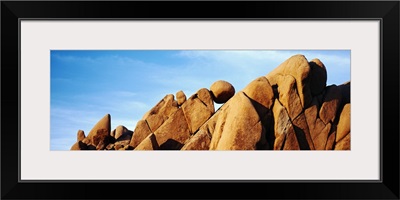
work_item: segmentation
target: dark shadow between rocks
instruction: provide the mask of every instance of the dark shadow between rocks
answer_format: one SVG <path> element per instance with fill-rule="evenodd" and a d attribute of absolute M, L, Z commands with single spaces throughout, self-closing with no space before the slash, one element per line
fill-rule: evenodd
<path fill-rule="evenodd" d="M 249 97 L 245 94 L 250 100 L 258 115 L 260 119 L 262 125 L 262 129 L 263 129 L 260 141 L 256 144 L 256 149 L 259 150 L 273 150 L 273 145 L 275 138 L 273 132 L 273 122 L 272 111 L 260 103 L 256 101 Z"/>
<path fill-rule="evenodd" d="M 301 150 L 311 150 L 306 138 L 305 133 L 302 129 L 297 126 L 293 124 L 294 129 L 298 142 L 300 149 Z"/>
<path fill-rule="evenodd" d="M 158 150 L 159 148 L 158 141 L 157 143 L 156 136 L 153 134 L 151 134 L 149 138 L 151 142 L 153 150 Z"/>
<path fill-rule="evenodd" d="M 158 150 L 179 150 L 183 147 L 183 143 L 182 145 L 181 143 L 177 141 L 172 139 L 168 139 L 165 143 L 161 144 Z"/>

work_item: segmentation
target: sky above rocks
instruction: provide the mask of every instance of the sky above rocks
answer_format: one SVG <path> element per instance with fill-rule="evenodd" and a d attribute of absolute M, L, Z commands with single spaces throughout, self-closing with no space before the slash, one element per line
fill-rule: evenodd
<path fill-rule="evenodd" d="M 199 50 L 81 50 L 75 51 L 69 50 L 51 50 L 50 85 L 51 89 L 50 126 L 50 150 L 68 150 L 76 141 L 76 134 L 79 129 L 84 130 L 86 136 L 93 126 L 108 112 L 111 116 L 111 128 L 113 129 L 119 125 L 123 125 L 133 131 L 138 120 L 167 94 L 175 94 L 181 89 L 188 98 L 201 88 L 209 88 L 216 80 L 224 80 L 229 82 L 234 86 L 236 91 L 240 91 L 253 80 L 267 74 L 291 56 L 297 54 L 302 54 L 310 61 L 314 58 L 318 58 L 326 65 L 328 77 L 326 85 L 339 85 L 350 80 L 350 50 L 325 50 L 313 51 L 303 50 L 299 51 L 245 50 L 211 50 L 207 51 Z M 216 109 L 221 105 L 216 104 Z"/>

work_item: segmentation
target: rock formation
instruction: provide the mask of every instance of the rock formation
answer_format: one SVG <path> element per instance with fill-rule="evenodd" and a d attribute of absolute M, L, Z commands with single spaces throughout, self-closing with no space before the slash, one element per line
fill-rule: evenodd
<path fill-rule="evenodd" d="M 210 90 L 213 96 L 214 101 L 219 104 L 224 103 L 228 100 L 235 94 L 235 90 L 233 86 L 228 82 L 221 80 L 219 80 L 215 82 L 210 86 Z"/>
<path fill-rule="evenodd" d="M 111 118 L 109 114 L 105 115 L 92 129 L 86 137 L 83 130 L 78 130 L 76 143 L 72 145 L 71 150 L 347 150 L 351 150 L 350 129 L 350 81 L 340 85 L 326 85 L 327 77 L 327 69 L 320 59 L 314 59 L 309 62 L 303 55 L 294 55 L 285 61 L 272 71 L 264 76 L 258 77 L 248 84 L 243 90 L 236 92 L 234 87 L 228 82 L 219 80 L 212 84 L 209 89 L 205 88 L 200 89 L 188 99 L 183 91 L 177 91 L 176 96 L 168 94 L 139 120 L 134 130 L 132 131 L 121 125 L 111 132 L 110 128 Z M 224 104 L 215 112 L 214 103 Z"/>

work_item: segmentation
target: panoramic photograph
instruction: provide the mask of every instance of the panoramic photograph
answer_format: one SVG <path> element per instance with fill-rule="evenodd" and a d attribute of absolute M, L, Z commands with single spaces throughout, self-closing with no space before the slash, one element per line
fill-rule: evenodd
<path fill-rule="evenodd" d="M 50 50 L 50 151 L 88 150 L 123 150 L 127 151 L 154 150 L 287 150 L 351 150 L 350 121 L 350 106 L 351 50 L 346 50 Z"/>

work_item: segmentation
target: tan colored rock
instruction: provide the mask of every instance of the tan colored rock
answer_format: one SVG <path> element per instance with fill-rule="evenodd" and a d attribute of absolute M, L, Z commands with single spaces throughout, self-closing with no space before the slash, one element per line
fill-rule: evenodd
<path fill-rule="evenodd" d="M 274 121 L 274 129 L 275 139 L 273 149 L 276 150 L 300 150 L 300 149 L 294 128 L 289 116 L 286 110 L 279 101 L 280 100 L 276 99 L 272 110 L 273 111 Z"/>
<path fill-rule="evenodd" d="M 290 75 L 294 77 L 296 81 L 296 85 L 299 95 L 301 102 L 302 108 L 307 107 L 312 100 L 312 98 L 309 79 L 308 79 L 311 69 L 307 60 L 303 55 L 294 55 L 285 61 L 276 68 L 273 71 L 266 75 L 266 77 L 271 85 L 271 86 L 278 85 L 279 80 L 277 75 Z"/>
<path fill-rule="evenodd" d="M 262 105 L 266 108 L 271 109 L 272 106 L 274 102 L 274 94 L 273 90 L 266 77 L 263 76 L 258 78 L 254 80 L 250 83 L 242 90 L 246 95 L 248 97 L 253 100 Z"/>
<path fill-rule="evenodd" d="M 180 109 L 177 111 L 161 126 L 157 130 L 154 134 L 156 137 L 157 142 L 159 146 L 159 149 L 172 150 L 176 150 L 181 149 L 186 140 L 190 137 L 190 131 L 187 123 L 182 109 Z"/>
<path fill-rule="evenodd" d="M 316 97 L 314 97 L 309 107 L 304 110 L 304 114 L 305 114 L 307 122 L 310 132 L 312 138 L 316 136 L 313 135 L 315 135 L 314 131 L 316 122 L 318 117 L 319 109 L 319 105 L 318 98 Z M 323 130 L 321 129 L 326 125 L 324 124 L 323 123 L 323 127 L 316 132 Z"/>
<path fill-rule="evenodd" d="M 337 126 L 337 130 L 336 141 L 337 142 L 341 140 L 349 133 L 350 133 L 350 119 L 351 121 L 350 114 L 351 108 L 350 103 L 349 103 L 344 106 L 340 115 L 339 121 Z"/>
<path fill-rule="evenodd" d="M 312 96 L 315 96 L 321 94 L 323 90 L 324 90 L 326 86 L 327 76 L 327 72 L 325 66 L 318 58 L 311 60 L 309 63 L 311 69 L 310 76 L 310 87 Z"/>
<path fill-rule="evenodd" d="M 314 97 L 312 102 L 310 106 L 309 107 L 305 109 L 304 113 L 306 118 L 310 133 L 314 146 L 316 150 L 321 150 L 325 149 L 326 143 L 328 139 L 328 135 L 330 132 L 331 126 L 329 122 L 326 126 L 320 118 L 318 118 L 318 112 L 319 102 L 318 97 Z"/>
<path fill-rule="evenodd" d="M 107 144 L 106 144 L 104 140 L 102 140 L 97 144 L 96 149 L 97 150 L 103 150 L 109 145 Z"/>
<path fill-rule="evenodd" d="M 221 106 L 221 109 L 213 115 L 212 115 L 210 119 L 205 122 L 199 129 L 200 132 L 200 130 L 206 132 L 211 138 L 213 134 L 214 134 L 216 126 L 217 123 L 220 115 L 220 113 L 222 113 L 224 109 L 227 104 L 223 104 L 225 105 Z"/>
<path fill-rule="evenodd" d="M 125 149 L 128 145 L 129 146 L 132 136 L 132 134 L 133 132 L 124 127 L 122 128 L 124 128 L 123 131 L 124 131 L 122 135 L 116 140 L 114 144 L 115 144 L 115 148 L 117 151 L 119 148 L 117 149 L 117 147 L 118 145 Z M 118 128 L 117 129 L 118 131 Z"/>
<path fill-rule="evenodd" d="M 325 141 L 326 141 L 328 136 L 326 135 L 331 131 L 328 130 L 328 132 L 328 133 L 324 132 L 324 130 L 327 126 L 329 126 L 328 124 L 331 124 L 330 127 L 328 128 L 327 129 L 330 129 L 332 124 L 330 123 L 326 124 L 326 125 L 323 123 L 321 119 L 317 118 L 315 122 L 314 127 L 313 129 L 310 129 L 310 134 L 312 139 L 314 143 L 315 146 L 316 144 L 319 148 L 323 148 L 320 146 L 322 145 L 321 142 L 323 143 L 324 141 L 323 137 L 325 137 L 326 136 Z M 316 141 L 317 140 L 319 141 Z"/>
<path fill-rule="evenodd" d="M 301 148 L 300 148 L 296 134 L 293 128 L 293 126 L 290 126 L 287 133 L 285 142 L 283 146 L 283 150 L 301 150 Z"/>
<path fill-rule="evenodd" d="M 108 114 L 106 114 L 101 120 L 97 122 L 97 123 L 91 130 L 86 138 L 88 139 L 87 143 L 92 144 L 95 146 L 101 141 L 99 140 L 105 139 L 107 135 L 108 136 L 110 135 L 111 125 L 111 116 Z"/>
<path fill-rule="evenodd" d="M 149 126 L 151 131 L 153 132 L 159 128 L 169 117 L 170 115 L 178 110 L 178 103 L 175 99 L 174 101 L 174 95 L 170 94 L 164 97 L 161 101 L 148 112 L 144 115 L 142 119 L 146 120 Z"/>
<path fill-rule="evenodd" d="M 191 137 L 187 143 L 183 146 L 181 150 L 209 150 L 209 148 L 211 141 L 211 137 L 206 131 L 200 130 L 195 134 L 195 135 Z"/>
<path fill-rule="evenodd" d="M 250 100 L 258 115 L 261 119 L 261 123 L 263 126 L 264 131 L 262 131 L 261 139 L 257 144 L 257 149 L 268 149 L 270 144 L 267 144 L 267 138 L 266 134 L 270 132 L 272 127 L 271 125 L 272 116 L 270 110 L 272 106 L 274 99 L 274 93 L 272 88 L 265 77 L 259 77 L 246 86 L 242 91 Z M 222 133 L 226 118 L 229 113 L 230 108 L 232 104 L 226 103 L 220 107 L 220 109 L 199 129 L 206 131 L 209 135 L 213 135 L 215 131 Z M 272 145 L 273 138 L 269 138 Z M 215 125 L 219 122 L 218 126 Z M 222 116 L 219 118 L 216 116 Z M 216 143 L 212 145 L 218 145 Z M 213 147 L 215 150 L 216 146 Z"/>
<path fill-rule="evenodd" d="M 220 140 L 223 133 L 229 111 L 234 108 L 231 108 L 232 104 L 231 103 L 227 103 L 223 105 L 213 117 L 211 117 L 209 121 L 205 123 L 205 126 L 201 127 L 204 131 L 203 127 L 205 127 L 208 132 L 212 135 L 212 139 L 210 143 L 210 147 L 209 150 L 215 150 L 217 147 L 219 140 Z M 233 98 L 233 99 L 236 98 L 236 94 Z"/>
<path fill-rule="evenodd" d="M 197 98 L 201 100 L 210 112 L 214 113 L 215 111 L 213 99 L 211 91 L 205 88 L 201 88 L 196 92 Z M 193 98 L 193 95 L 192 96 Z"/>
<path fill-rule="evenodd" d="M 292 120 L 292 124 L 293 124 L 297 139 L 301 150 L 315 150 L 315 147 L 312 139 L 310 133 L 304 113 L 301 113 L 296 119 Z"/>
<path fill-rule="evenodd" d="M 328 139 L 326 143 L 325 150 L 333 150 L 334 148 L 335 143 L 336 131 L 332 131 L 331 129 L 331 132 L 328 137 Z"/>
<path fill-rule="evenodd" d="M 103 149 L 110 143 L 111 137 L 109 134 L 109 130 L 105 129 L 98 129 L 96 133 L 93 137 L 91 145 L 96 146 L 96 149 L 101 150 Z"/>
<path fill-rule="evenodd" d="M 122 125 L 118 125 L 120 126 L 117 126 L 115 130 L 112 132 L 115 132 L 114 138 L 117 139 L 124 134 L 130 131 L 124 126 Z"/>
<path fill-rule="evenodd" d="M 294 119 L 302 112 L 303 108 L 300 97 L 298 96 L 298 92 L 296 88 L 296 81 L 294 77 L 290 75 L 287 75 L 283 76 L 277 75 L 279 80 L 278 85 L 279 100 L 281 104 L 285 107 L 291 119 Z"/>
<path fill-rule="evenodd" d="M 286 136 L 288 134 L 285 134 L 281 135 L 279 136 L 281 137 L 275 138 L 274 143 L 273 150 L 283 150 L 283 147 L 285 142 Z M 288 128 L 291 128 L 292 132 L 294 133 L 293 127 L 292 126 Z"/>
<path fill-rule="evenodd" d="M 115 147 L 115 145 L 111 143 L 106 146 L 106 150 L 115 150 L 114 145 Z"/>
<path fill-rule="evenodd" d="M 134 150 L 158 150 L 159 148 L 159 146 L 157 142 L 156 135 L 155 137 L 154 133 L 152 133 L 146 137 Z"/>
<path fill-rule="evenodd" d="M 320 131 L 322 132 L 317 133 L 313 139 L 312 137 L 313 143 L 314 141 L 315 150 L 325 150 L 325 148 L 326 148 L 329 135 L 331 128 L 331 123 L 329 123 Z"/>
<path fill-rule="evenodd" d="M 86 138 L 86 137 L 83 130 L 78 130 L 77 135 L 77 141 L 81 141 Z"/>
<path fill-rule="evenodd" d="M 340 140 L 341 141 L 336 142 L 335 147 L 334 149 L 337 150 L 351 150 L 351 137 L 349 132 L 345 137 Z"/>
<path fill-rule="evenodd" d="M 152 133 L 146 121 L 144 120 L 139 120 L 137 123 L 136 127 L 134 131 L 129 145 L 134 149 L 135 148 L 148 136 Z"/>
<path fill-rule="evenodd" d="M 185 93 L 181 90 L 176 93 L 176 97 L 178 105 L 179 106 L 180 106 L 186 101 L 186 97 Z"/>
<path fill-rule="evenodd" d="M 214 109 L 212 100 L 211 99 L 211 95 L 209 91 L 204 88 L 199 90 L 196 94 L 192 95 L 181 107 L 183 111 L 185 117 L 191 134 L 195 133 L 199 128 L 201 126 L 214 114 L 214 110 L 210 109 Z M 202 99 L 206 99 L 205 103 Z"/>
<path fill-rule="evenodd" d="M 125 145 L 120 143 L 116 143 L 114 147 L 115 150 L 127 150 L 128 149 L 128 145 Z"/>
<path fill-rule="evenodd" d="M 181 149 L 186 140 L 190 138 L 190 132 L 183 113 L 182 109 L 178 109 L 162 126 L 160 126 L 154 134 L 151 134 L 142 141 L 134 150 L 149 150 L 155 148 L 161 150 L 177 150 Z"/>
<path fill-rule="evenodd" d="M 287 136 L 289 131 L 292 131 L 294 134 L 294 128 L 293 130 L 292 124 L 286 110 L 279 101 L 280 100 L 276 99 L 272 110 L 274 118 L 274 128 L 275 140 L 273 149 L 275 150 L 279 150 L 283 149 L 283 147 L 286 137 Z"/>
<path fill-rule="evenodd" d="M 215 82 L 210 86 L 210 89 L 216 103 L 224 103 L 228 101 L 235 93 L 235 89 L 229 82 L 221 80 L 219 80 Z"/>
<path fill-rule="evenodd" d="M 249 98 L 242 92 L 239 92 L 226 103 L 231 105 L 225 109 L 223 115 L 220 115 L 218 121 L 216 125 L 216 131 L 213 136 L 210 145 L 210 150 L 255 150 L 258 142 L 260 141 L 263 130 L 261 122 L 259 117 Z M 218 126 L 223 127 L 218 129 Z"/>
<path fill-rule="evenodd" d="M 333 85 L 328 87 L 324 98 L 323 103 L 320 109 L 319 114 L 320 119 L 326 124 L 330 122 L 334 122 L 335 119 L 341 102 L 341 92 L 340 88 L 335 85 Z"/>

